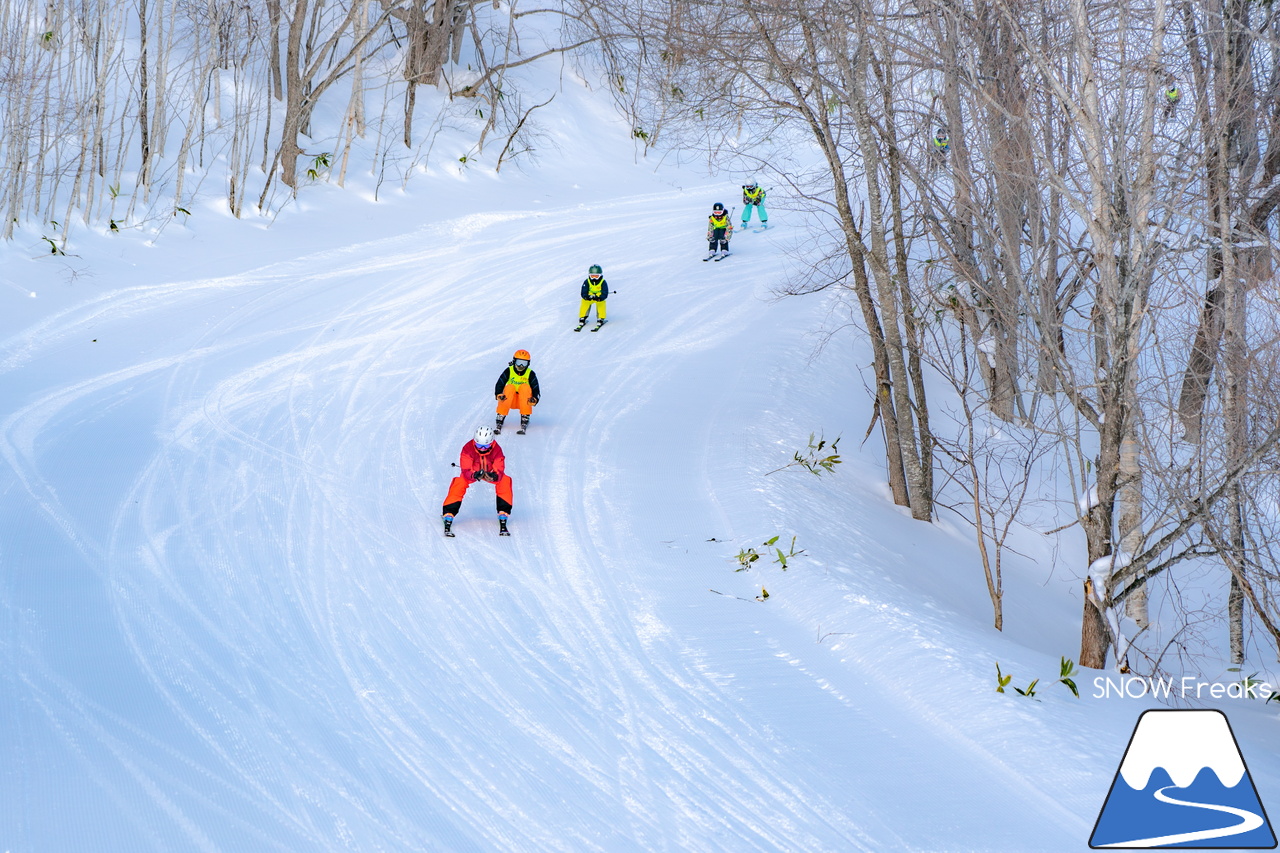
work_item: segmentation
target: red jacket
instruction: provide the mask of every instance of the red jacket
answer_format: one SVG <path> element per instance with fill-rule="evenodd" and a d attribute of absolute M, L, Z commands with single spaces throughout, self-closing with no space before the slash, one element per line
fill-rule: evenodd
<path fill-rule="evenodd" d="M 470 482 L 477 482 L 483 479 L 478 475 L 482 472 L 495 472 L 500 480 L 505 471 L 505 456 L 500 446 L 495 441 L 487 452 L 482 452 L 477 449 L 474 440 L 467 442 L 461 450 L 459 466 L 462 470 L 462 476 Z"/>

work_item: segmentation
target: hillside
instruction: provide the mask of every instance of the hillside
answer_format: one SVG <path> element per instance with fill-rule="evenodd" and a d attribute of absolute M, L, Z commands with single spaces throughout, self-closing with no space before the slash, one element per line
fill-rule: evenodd
<path fill-rule="evenodd" d="M 0 851 L 690 851 L 1083 850 L 1138 713 L 1154 701 L 1094 698 L 1090 672 L 1077 699 L 1052 680 L 1077 643 L 1078 584 L 1047 541 L 1011 558 L 1007 634 L 992 631 L 977 556 L 962 525 L 914 523 L 886 498 L 873 438 L 858 448 L 871 413 L 859 370 L 868 360 L 856 332 L 846 329 L 819 352 L 813 334 L 835 307 L 823 297 L 778 302 L 771 293 L 790 273 L 795 227 L 780 206 L 768 232 L 739 235 L 725 264 L 699 264 L 706 208 L 734 198 L 734 180 L 640 161 L 596 97 L 579 90 L 558 105 L 558 150 L 527 170 L 438 169 L 393 194 L 316 187 L 271 225 L 222 218 L 211 205 L 152 244 L 138 235 L 85 235 L 69 258 L 37 257 L 35 237 L 6 246 L 2 359 L 3 542 Z M 529 348 L 545 393 L 528 436 L 502 435 L 516 489 L 511 540 L 497 538 L 490 492 L 472 489 L 450 541 L 438 534 L 439 506 L 460 447 L 492 414 L 491 384 L 515 348 Z M 1259 703 L 1225 702 L 1264 804 L 1280 795 L 1275 716 Z M 614 292 L 602 332 L 572 334 L 579 284 L 589 263 L 601 263 Z M 812 433 L 842 437 L 843 465 L 820 479 L 784 466 Z M 776 535 L 803 551 L 784 572 L 766 557 L 739 574 L 734 554 Z M 1020 684 L 1042 679 L 1036 700 L 994 692 L 996 662 Z M 574 138 L 583 114 L 610 130 L 607 145 Z"/>

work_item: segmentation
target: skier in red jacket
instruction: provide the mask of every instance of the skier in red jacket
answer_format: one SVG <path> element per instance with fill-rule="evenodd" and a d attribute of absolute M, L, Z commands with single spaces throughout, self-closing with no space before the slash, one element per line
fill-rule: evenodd
<path fill-rule="evenodd" d="M 496 488 L 496 503 L 499 522 L 499 535 L 509 535 L 507 523 L 513 500 L 512 480 L 505 472 L 505 455 L 494 438 L 494 429 L 483 425 L 477 431 L 473 440 L 467 442 L 462 448 L 458 465 L 462 473 L 452 479 L 442 510 L 445 536 L 454 537 L 451 526 L 469 487 L 474 483 L 485 482 L 493 483 Z"/>

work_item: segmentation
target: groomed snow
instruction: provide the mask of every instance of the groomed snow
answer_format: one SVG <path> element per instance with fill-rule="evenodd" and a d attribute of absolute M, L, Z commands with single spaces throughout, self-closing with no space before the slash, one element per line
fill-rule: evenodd
<path fill-rule="evenodd" d="M 3 535 L 0 598 L 0 851 L 503 851 L 1082 851 L 1144 700 L 1092 699 L 1092 672 L 1080 676 L 1081 700 L 1054 683 L 1059 656 L 1076 652 L 1079 586 L 1045 544 L 1023 543 L 1036 561 L 1010 556 L 1005 635 L 992 631 L 979 562 L 962 525 L 914 523 L 886 499 L 875 438 L 857 448 L 871 413 L 859 371 L 870 359 L 852 330 L 816 354 L 812 330 L 829 319 L 830 299 L 774 301 L 770 294 L 794 268 L 787 251 L 797 227 L 775 203 L 769 232 L 738 234 L 726 263 L 701 264 L 703 222 L 711 201 L 734 201 L 735 183 L 632 159 L 625 142 L 576 150 L 567 149 L 527 172 L 437 171 L 376 203 L 333 187 L 314 188 L 268 230 L 201 212 L 151 246 L 135 236 L 84 235 L 71 259 L 38 257 L 36 236 L 5 248 L 6 309 L 0 358 Z M 545 394 L 528 435 L 502 434 L 516 495 L 511 539 L 497 538 L 491 489 L 472 489 L 449 541 L 438 530 L 439 507 L 461 444 L 493 415 L 492 382 L 515 348 L 529 348 Z M 1264 803 L 1280 792 L 1274 715 L 1238 702 L 1231 716 Z M 601 263 L 613 290 L 603 331 L 573 334 L 578 288 L 588 264 Z M 783 466 L 813 431 L 843 437 L 844 465 L 821 479 Z M 776 535 L 804 550 L 785 573 L 767 557 L 738 574 L 734 554 Z M 994 692 L 996 662 L 1021 685 L 1041 678 L 1036 700 Z"/>

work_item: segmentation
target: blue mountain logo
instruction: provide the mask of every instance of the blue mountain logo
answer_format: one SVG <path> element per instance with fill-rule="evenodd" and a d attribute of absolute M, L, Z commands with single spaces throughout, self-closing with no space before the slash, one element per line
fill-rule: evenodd
<path fill-rule="evenodd" d="M 1225 714 L 1215 710 L 1150 710 L 1141 714 L 1090 838 L 1090 848 L 1140 849 L 1187 848 L 1274 849 L 1278 844 Z"/>

